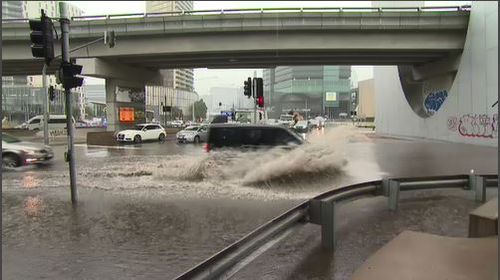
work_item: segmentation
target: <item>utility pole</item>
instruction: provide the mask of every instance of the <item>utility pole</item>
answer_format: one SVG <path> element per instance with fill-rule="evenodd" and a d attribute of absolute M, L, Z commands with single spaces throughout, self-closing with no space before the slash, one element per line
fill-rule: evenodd
<path fill-rule="evenodd" d="M 71 198 L 72 204 L 76 205 L 78 198 L 76 183 L 76 178 L 75 161 L 73 140 L 74 136 L 74 129 L 72 120 L 71 91 L 71 87 L 65 86 L 65 103 L 66 121 L 68 137 L 68 150 L 66 154 L 66 159 L 69 163 L 70 180 Z M 70 21 L 68 18 L 68 14 L 67 5 L 65 2 L 59 2 L 59 9 L 61 17 L 60 21 L 62 33 L 62 59 L 63 63 L 70 63 L 69 29 Z"/>
<path fill-rule="evenodd" d="M 197 100 L 193 102 L 192 107 L 192 121 L 195 122 L 195 104 L 197 101 Z"/>
<path fill-rule="evenodd" d="M 44 63 L 44 65 L 42 71 L 42 82 L 44 93 L 44 128 L 43 126 L 44 134 L 44 145 L 49 145 L 48 129 L 49 113 L 49 98 L 47 81 L 47 77 L 46 73 L 47 63 Z"/>

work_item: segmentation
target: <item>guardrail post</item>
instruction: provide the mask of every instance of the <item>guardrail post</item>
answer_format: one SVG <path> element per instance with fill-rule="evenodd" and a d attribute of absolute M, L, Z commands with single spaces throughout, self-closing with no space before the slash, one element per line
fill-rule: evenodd
<path fill-rule="evenodd" d="M 398 208 L 398 204 L 400 188 L 400 182 L 395 180 L 389 180 L 389 199 L 388 197 L 389 209 L 392 211 L 396 211 Z"/>
<path fill-rule="evenodd" d="M 382 187 L 382 195 L 388 197 L 389 195 L 389 183 L 390 179 L 386 178 L 384 178 L 381 183 Z"/>
<path fill-rule="evenodd" d="M 475 189 L 474 188 L 475 194 L 475 200 L 478 201 L 479 201 L 484 203 L 486 200 L 486 178 L 482 176 L 475 175 L 474 181 Z"/>
<path fill-rule="evenodd" d="M 470 175 L 469 173 L 469 181 L 468 188 L 466 189 L 471 190 L 475 190 L 475 186 L 476 178 L 475 180 L 476 175 L 473 174 L 473 172 L 472 170 Z"/>
<path fill-rule="evenodd" d="M 332 202 L 321 201 L 321 231 L 322 245 L 323 247 L 333 251 L 335 247 L 335 202 L 331 201 Z"/>

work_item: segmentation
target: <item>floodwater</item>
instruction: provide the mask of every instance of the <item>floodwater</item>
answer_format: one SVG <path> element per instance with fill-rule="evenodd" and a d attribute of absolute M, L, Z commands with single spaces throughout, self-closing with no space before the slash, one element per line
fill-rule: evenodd
<path fill-rule="evenodd" d="M 55 147 L 56 157 L 53 164 L 39 168 L 29 167 L 3 173 L 2 207 L 3 229 L 3 279 L 130 279 L 170 279 L 227 246 L 261 224 L 296 204 L 321 192 L 346 184 L 381 178 L 385 176 L 422 176 L 467 173 L 472 169 L 477 173 L 497 173 L 496 148 L 446 143 L 388 139 L 342 127 L 316 133 L 309 138 L 309 143 L 292 151 L 275 150 L 264 152 L 237 153 L 233 152 L 204 153 L 201 145 L 179 145 L 173 142 L 143 144 L 112 148 L 77 146 L 77 177 L 80 199 L 78 207 L 72 207 L 69 201 L 68 177 L 66 164 L 62 159 L 63 147 Z"/>

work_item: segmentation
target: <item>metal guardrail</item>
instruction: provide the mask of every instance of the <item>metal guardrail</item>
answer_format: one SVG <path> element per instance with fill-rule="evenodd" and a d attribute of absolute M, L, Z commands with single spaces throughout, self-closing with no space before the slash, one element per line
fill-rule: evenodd
<path fill-rule="evenodd" d="M 397 210 L 400 191 L 451 188 L 457 188 L 474 191 L 476 200 L 484 202 L 486 198 L 486 187 L 498 187 L 498 175 L 470 175 L 461 175 L 403 178 L 394 178 L 372 181 L 346 186 L 323 193 L 298 205 L 279 216 L 266 223 L 239 240 L 177 277 L 176 280 L 191 279 L 205 279 L 224 278 L 225 273 L 235 266 L 252 253 L 283 234 L 288 230 L 302 223 L 306 222 L 321 225 L 322 245 L 332 251 L 335 247 L 335 209 L 340 202 L 347 201 L 367 196 L 387 196 L 389 209 L 393 211 Z"/>
<path fill-rule="evenodd" d="M 463 5 L 461 6 L 410 7 L 386 7 L 382 8 L 366 7 L 314 7 L 292 8 L 260 8 L 238 9 L 223 9 L 203 10 L 183 11 L 148 13 L 139 13 L 103 15 L 95 15 L 77 16 L 70 18 L 75 21 L 89 21 L 94 20 L 128 18 L 144 18 L 168 16 L 182 16 L 211 15 L 234 14 L 276 13 L 283 12 L 335 12 L 339 13 L 350 12 L 417 12 L 444 11 L 470 11 L 471 7 L 470 5 Z M 2 19 L 2 22 L 27 22 L 29 18 L 19 18 L 17 19 Z"/>

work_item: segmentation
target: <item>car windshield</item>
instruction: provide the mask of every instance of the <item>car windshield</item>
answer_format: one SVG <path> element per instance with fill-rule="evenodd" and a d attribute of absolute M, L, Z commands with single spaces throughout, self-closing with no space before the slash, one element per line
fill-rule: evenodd
<path fill-rule="evenodd" d="M 142 130 L 144 127 L 144 125 L 135 125 L 134 128 L 134 130 Z"/>
<path fill-rule="evenodd" d="M 190 131 L 195 131 L 199 129 L 199 127 L 193 126 L 189 127 L 188 127 L 183 130 Z"/>
<path fill-rule="evenodd" d="M 7 143 L 17 143 L 22 141 L 16 138 L 6 134 L 2 134 L 2 141 L 6 142 Z"/>

